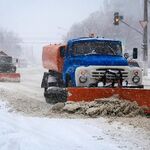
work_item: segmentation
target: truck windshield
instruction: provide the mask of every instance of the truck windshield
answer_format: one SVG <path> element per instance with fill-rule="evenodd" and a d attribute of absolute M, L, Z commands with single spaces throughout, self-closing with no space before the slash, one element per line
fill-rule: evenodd
<path fill-rule="evenodd" d="M 0 57 L 0 63 L 3 64 L 12 63 L 12 58 L 11 57 L 7 57 L 4 56 Z"/>
<path fill-rule="evenodd" d="M 104 41 L 87 41 L 89 42 L 85 41 L 86 42 L 81 41 L 83 42 L 74 43 L 73 47 L 74 55 L 91 55 L 95 54 L 104 55 L 122 55 L 122 47 L 120 42 Z"/>

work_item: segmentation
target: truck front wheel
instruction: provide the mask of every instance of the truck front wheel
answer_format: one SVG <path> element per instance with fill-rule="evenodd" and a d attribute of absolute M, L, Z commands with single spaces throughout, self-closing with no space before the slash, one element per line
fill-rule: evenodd
<path fill-rule="evenodd" d="M 45 99 L 47 103 L 54 104 L 60 102 L 66 102 L 67 100 L 67 93 L 66 89 L 57 87 L 51 87 L 47 89 L 44 93 Z"/>

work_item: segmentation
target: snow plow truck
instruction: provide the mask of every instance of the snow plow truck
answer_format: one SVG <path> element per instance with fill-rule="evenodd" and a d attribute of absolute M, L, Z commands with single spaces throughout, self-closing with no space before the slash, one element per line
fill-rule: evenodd
<path fill-rule="evenodd" d="M 2 51 L 0 53 L 0 81 L 3 82 L 8 82 L 6 81 L 11 82 L 19 82 L 20 80 L 20 74 L 18 73 L 16 73 L 16 67 L 14 63 L 13 64 L 13 60 L 12 57 L 7 55 L 7 54 Z"/>
<path fill-rule="evenodd" d="M 132 64 L 132 61 L 129 63 L 127 59 L 123 57 L 122 46 L 121 41 L 102 38 L 88 37 L 84 37 L 82 38 L 72 39 L 67 42 L 67 44 L 51 44 L 43 47 L 42 59 L 43 63 L 43 67 L 49 71 L 44 73 L 41 85 L 42 88 L 44 88 L 44 95 L 47 103 L 53 103 L 71 101 L 92 101 L 96 99 L 103 98 L 107 98 L 117 94 L 121 98 L 123 98 L 131 101 L 135 101 L 141 106 L 145 106 L 150 108 L 150 90 L 143 89 L 142 80 L 142 69 L 139 67 L 133 67 L 128 64 Z M 134 50 L 134 57 L 138 56 L 137 55 Z M 150 109 L 147 111 L 150 112 Z"/>

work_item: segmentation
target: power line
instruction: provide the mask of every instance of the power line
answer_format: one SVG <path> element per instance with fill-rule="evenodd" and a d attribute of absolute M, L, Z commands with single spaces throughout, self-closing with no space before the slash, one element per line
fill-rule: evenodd
<path fill-rule="evenodd" d="M 143 33 L 137 29 L 127 23 L 122 20 L 120 20 L 121 22 L 125 24 L 132 29 L 142 35 L 143 35 Z"/>

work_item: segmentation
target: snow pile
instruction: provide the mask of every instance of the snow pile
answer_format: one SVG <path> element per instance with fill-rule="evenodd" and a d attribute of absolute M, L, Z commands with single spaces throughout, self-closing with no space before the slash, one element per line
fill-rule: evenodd
<path fill-rule="evenodd" d="M 32 116 L 55 118 L 60 116 L 64 118 L 78 118 L 106 116 L 130 117 L 134 117 L 138 115 L 143 115 L 144 109 L 145 108 L 140 108 L 136 102 L 126 101 L 128 100 L 122 100 L 117 97 L 117 95 L 114 96 L 109 98 L 98 99 L 94 101 L 90 102 L 73 102 L 69 101 L 65 103 L 58 103 L 54 105 L 49 104 L 45 102 L 39 101 L 31 97 L 28 97 L 28 95 L 23 97 L 23 96 L 19 94 L 15 94 L 15 93 L 6 89 L 0 89 L 1 97 L 9 103 L 6 105 L 10 107 L 10 112 L 14 111 L 19 112 L 22 114 Z"/>
<path fill-rule="evenodd" d="M 119 99 L 117 96 L 113 96 L 113 97 L 101 99 L 98 99 L 94 101 L 90 102 L 66 102 L 65 104 L 61 103 L 55 104 L 52 108 L 53 111 L 60 111 L 69 113 L 73 113 L 85 115 L 92 117 L 105 116 L 116 116 L 120 117 L 124 116 L 129 117 L 134 117 L 138 115 L 143 115 L 144 113 L 144 112 L 143 108 L 139 107 L 136 101 L 133 102 Z"/>
<path fill-rule="evenodd" d="M 98 128 L 93 128 L 93 125 L 86 125 L 90 123 L 90 121 L 79 120 L 53 119 L 42 118 L 26 117 L 25 117 L 12 113 L 10 113 L 6 112 L 7 108 L 5 108 L 6 104 L 0 102 L 0 138 L 0 150 L 51 150 L 71 150 L 69 149 L 89 150 L 93 149 L 98 150 L 100 146 L 103 149 L 111 149 L 115 150 L 116 149 L 120 150 L 119 146 L 123 144 L 117 143 L 114 139 L 113 143 L 111 140 L 111 136 L 110 138 L 102 132 L 102 130 Z M 103 138 L 103 141 L 102 139 L 100 143 L 98 139 L 97 139 L 100 134 Z M 109 145 L 106 143 L 110 143 Z M 104 122 L 103 119 L 102 122 Z"/>
<path fill-rule="evenodd" d="M 150 121 L 146 118 L 142 117 L 132 118 L 124 118 L 124 123 L 120 117 L 118 121 L 113 120 L 113 118 L 103 118 L 101 117 L 97 119 L 55 119 L 32 117 L 25 117 L 18 114 L 12 113 L 7 112 L 8 109 L 6 103 L 0 101 L 0 146 L 0 150 L 61 150 L 105 150 L 109 149 L 114 150 L 126 150 L 133 149 L 140 150 L 142 149 L 149 150 L 150 140 L 150 129 L 138 128 L 139 124 L 150 126 Z M 131 124 L 125 119 L 130 119 Z M 59 108 L 63 106 L 62 103 Z M 136 120 L 139 120 L 138 124 Z"/>

